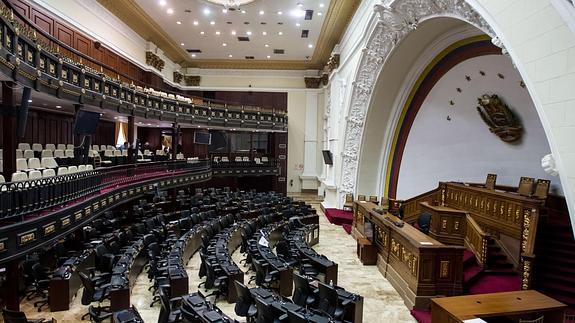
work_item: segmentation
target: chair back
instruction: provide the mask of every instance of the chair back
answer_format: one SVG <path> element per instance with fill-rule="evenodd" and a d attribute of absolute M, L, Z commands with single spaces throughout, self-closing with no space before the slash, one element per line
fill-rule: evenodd
<path fill-rule="evenodd" d="M 24 312 L 16 311 L 5 309 L 3 309 L 3 314 L 4 322 L 9 323 L 27 323 L 28 321 Z"/>
<path fill-rule="evenodd" d="M 526 177 L 521 177 L 519 185 L 517 192 L 520 195 L 526 196 L 530 196 L 533 190 L 534 178 Z"/>
<path fill-rule="evenodd" d="M 549 192 L 550 186 L 550 182 L 549 180 L 541 179 L 537 179 L 535 186 L 535 190 L 533 196 L 536 198 L 542 199 L 546 199 Z"/>
<path fill-rule="evenodd" d="M 234 310 L 237 315 L 245 318 L 248 314 L 250 307 L 255 305 L 255 301 L 250 292 L 248 288 L 243 284 L 238 281 L 234 281 L 237 297 L 236 306 L 235 304 Z"/>
<path fill-rule="evenodd" d="M 46 150 L 48 149 L 41 151 L 41 157 L 44 158 L 49 157 L 53 157 L 53 151 L 51 150 Z"/>
<path fill-rule="evenodd" d="M 338 295 L 336 290 L 332 287 L 327 285 L 320 282 L 319 285 L 319 299 L 320 297 L 319 305 L 319 309 L 325 313 L 333 317 L 337 308 L 338 302 Z"/>
<path fill-rule="evenodd" d="M 163 287 L 159 287 L 158 290 L 161 306 L 160 312 L 159 314 L 158 323 L 168 323 L 171 310 L 170 302 L 169 297 L 165 288 Z"/>
<path fill-rule="evenodd" d="M 486 179 L 485 188 L 489 190 L 495 190 L 497 175 L 495 174 L 488 174 Z"/>
<path fill-rule="evenodd" d="M 541 315 L 540 317 L 530 320 L 523 319 L 519 319 L 518 323 L 543 323 L 544 321 L 544 315 Z"/>
<path fill-rule="evenodd" d="M 311 291 L 308 280 L 304 277 L 295 273 L 293 274 L 294 286 L 294 292 L 292 300 L 296 304 L 305 307 L 306 305 L 306 301 Z"/>
<path fill-rule="evenodd" d="M 79 274 L 82 284 L 84 288 L 82 296 L 81 303 L 83 305 L 90 305 L 94 299 L 95 289 L 94 285 L 92 281 L 85 273 L 81 272 L 79 272 Z"/>
<path fill-rule="evenodd" d="M 32 158 L 34 158 L 34 151 L 30 149 L 26 149 L 28 150 L 24 150 L 23 157 L 27 159 Z"/>
<path fill-rule="evenodd" d="M 276 321 L 274 317 L 274 315 L 270 305 L 266 303 L 262 299 L 258 298 L 256 298 L 257 318 L 256 322 L 259 323 L 269 323 L 274 322 Z"/>
<path fill-rule="evenodd" d="M 358 195 L 358 200 L 361 201 L 366 201 L 366 196 L 364 195 Z"/>

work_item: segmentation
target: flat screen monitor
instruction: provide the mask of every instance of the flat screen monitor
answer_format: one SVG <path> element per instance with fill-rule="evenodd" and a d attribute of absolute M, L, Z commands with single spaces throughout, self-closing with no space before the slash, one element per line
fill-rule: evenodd
<path fill-rule="evenodd" d="M 333 165 L 333 160 L 331 152 L 328 150 L 323 150 L 322 152 L 324 160 L 324 163 L 327 165 Z"/>
<path fill-rule="evenodd" d="M 88 135 L 95 134 L 98 124 L 100 117 L 100 113 L 82 110 L 79 110 L 76 115 L 74 126 L 74 133 L 80 135 Z"/>
<path fill-rule="evenodd" d="M 211 144 L 211 134 L 207 132 L 194 132 L 194 143 L 198 144 L 209 145 Z"/>

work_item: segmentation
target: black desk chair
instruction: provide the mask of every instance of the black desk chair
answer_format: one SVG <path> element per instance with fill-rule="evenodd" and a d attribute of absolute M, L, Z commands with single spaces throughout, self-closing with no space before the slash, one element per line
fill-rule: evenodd
<path fill-rule="evenodd" d="M 180 321 L 181 313 L 180 309 L 176 309 L 177 303 L 181 301 L 181 297 L 178 297 L 170 299 L 168 291 L 166 287 L 161 287 L 158 289 L 161 302 L 161 307 L 158 320 L 158 323 L 174 323 Z"/>
<path fill-rule="evenodd" d="M 217 267 L 218 266 L 208 261 L 206 264 L 206 276 L 205 289 L 215 289 L 215 291 L 205 296 L 206 298 L 211 296 L 215 296 L 214 301 L 214 305 L 217 301 L 217 298 L 221 295 L 226 295 L 228 290 L 228 286 L 227 284 L 228 278 L 225 274 L 222 269 Z"/>
<path fill-rule="evenodd" d="M 48 296 L 49 292 L 48 292 L 50 280 L 50 275 L 46 272 L 44 267 L 39 263 L 35 263 L 32 267 L 33 274 L 34 280 L 33 284 L 34 288 L 34 293 L 31 295 L 42 298 L 38 301 L 34 302 L 34 306 L 38 308 L 38 312 L 40 312 L 44 306 L 48 305 Z"/>
<path fill-rule="evenodd" d="M 256 298 L 257 316 L 256 323 L 274 323 L 287 322 L 287 314 L 278 315 L 276 314 L 281 314 L 275 312 L 271 304 L 266 303 L 265 301 L 258 298 Z"/>
<path fill-rule="evenodd" d="M 288 311 L 287 314 L 288 317 L 287 320 L 288 323 L 307 323 L 308 321 L 305 316 L 302 315 L 298 313 L 292 311 Z"/>
<path fill-rule="evenodd" d="M 247 323 L 254 322 L 257 314 L 257 308 L 255 302 L 255 300 L 252 296 L 248 288 L 244 285 L 238 281 L 234 281 L 237 295 L 238 296 L 234 310 L 237 315 L 241 317 L 246 317 Z"/>
<path fill-rule="evenodd" d="M 108 308 L 100 306 L 101 302 L 109 297 L 109 284 L 105 284 L 98 287 L 85 273 L 79 271 L 79 275 L 84 288 L 81 301 L 82 305 L 91 305 L 92 302 L 99 302 L 97 309 L 103 310 Z M 82 320 L 90 314 L 90 311 L 82 316 Z"/>
<path fill-rule="evenodd" d="M 417 223 L 418 229 L 422 232 L 426 234 L 428 234 L 430 229 L 431 215 L 431 214 L 424 212 L 418 217 Z"/>
<path fill-rule="evenodd" d="M 292 299 L 294 303 L 303 307 L 313 307 L 317 303 L 319 291 L 314 289 L 310 286 L 309 281 L 304 277 L 295 273 L 293 274 L 294 284 L 294 288 L 295 286 L 293 297 Z"/>
<path fill-rule="evenodd" d="M 9 323 L 38 323 L 51 322 L 55 321 L 53 319 L 49 320 L 43 319 L 34 319 L 28 320 L 24 312 L 16 311 L 5 309 L 3 309 L 3 316 L 4 322 Z"/>
<path fill-rule="evenodd" d="M 347 300 L 340 305 L 337 290 L 333 287 L 319 282 L 319 310 L 333 318 L 337 320 L 342 320 L 345 315 L 346 307 L 351 301 Z"/>
<path fill-rule="evenodd" d="M 264 263 L 252 257 L 252 263 L 256 272 L 255 278 L 255 282 L 257 286 L 265 287 L 270 289 L 271 284 L 279 278 L 279 272 L 276 270 L 269 271 L 269 263 Z"/>
<path fill-rule="evenodd" d="M 104 309 L 100 307 L 95 307 L 91 305 L 90 304 L 88 311 L 89 317 L 90 315 L 90 320 L 91 322 L 100 323 L 112 317 L 113 313 Z"/>

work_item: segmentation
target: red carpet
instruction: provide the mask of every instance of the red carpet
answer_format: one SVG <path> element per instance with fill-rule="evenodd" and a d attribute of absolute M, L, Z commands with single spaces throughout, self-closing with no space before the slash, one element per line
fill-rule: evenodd
<path fill-rule="evenodd" d="M 347 234 L 350 234 L 352 229 L 353 216 L 353 212 L 349 211 L 341 210 L 333 208 L 325 208 L 325 215 L 329 222 L 333 224 L 339 225 L 343 227 Z"/>
<path fill-rule="evenodd" d="M 352 224 L 353 218 L 353 213 L 350 211 L 346 211 L 333 208 L 328 208 L 326 209 L 325 210 L 325 214 L 329 221 L 334 224 L 339 225 L 348 224 Z"/>
<path fill-rule="evenodd" d="M 431 311 L 425 311 L 412 309 L 411 312 L 412 316 L 420 323 L 432 323 Z"/>

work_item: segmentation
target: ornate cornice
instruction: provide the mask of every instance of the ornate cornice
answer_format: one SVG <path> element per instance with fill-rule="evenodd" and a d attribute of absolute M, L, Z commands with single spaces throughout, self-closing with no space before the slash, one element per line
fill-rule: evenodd
<path fill-rule="evenodd" d="M 174 83 L 181 83 L 182 80 L 184 76 L 181 72 L 177 71 L 174 71 L 173 74 L 173 79 Z"/>
<path fill-rule="evenodd" d="M 456 18 L 466 22 L 480 29 L 492 37 L 494 32 L 481 16 L 464 0 L 397 0 L 385 6 L 379 4 L 373 7 L 378 17 L 377 25 L 370 36 L 364 49 L 361 57 L 358 71 L 353 84 L 351 103 L 346 119 L 346 124 L 344 138 L 344 146 L 342 152 L 342 168 L 341 184 L 339 188 L 339 201 L 343 201 L 346 193 L 354 193 L 356 186 L 360 147 L 369 103 L 377 79 L 386 59 L 395 48 L 399 44 L 422 22 L 428 19 L 439 16 Z"/>

